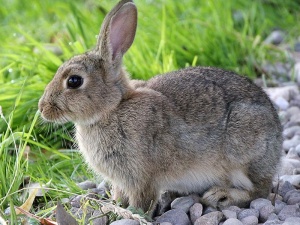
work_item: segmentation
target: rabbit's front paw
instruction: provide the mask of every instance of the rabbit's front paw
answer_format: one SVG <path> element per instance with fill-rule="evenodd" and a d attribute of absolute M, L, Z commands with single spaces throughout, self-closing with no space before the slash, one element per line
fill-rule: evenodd
<path fill-rule="evenodd" d="M 223 188 L 219 187 L 213 187 L 206 192 L 205 192 L 202 198 L 203 203 L 213 207 L 217 209 L 222 209 L 229 205 L 232 201 L 231 196 L 228 190 L 228 189 Z"/>

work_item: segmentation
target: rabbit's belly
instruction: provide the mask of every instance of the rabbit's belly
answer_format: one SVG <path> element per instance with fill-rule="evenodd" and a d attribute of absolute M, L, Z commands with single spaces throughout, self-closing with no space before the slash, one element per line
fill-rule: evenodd
<path fill-rule="evenodd" d="M 175 191 L 181 193 L 199 193 L 199 194 L 203 193 L 212 186 L 217 185 L 221 185 L 225 182 L 223 173 L 219 170 L 211 168 L 210 168 L 203 170 L 203 167 L 202 170 L 191 170 L 187 171 L 184 173 L 180 173 L 179 176 L 166 177 L 165 182 L 165 187 L 161 188 L 164 190 Z"/>
<path fill-rule="evenodd" d="M 232 169 L 231 171 L 227 171 L 214 168 L 207 168 L 204 172 L 199 170 L 192 170 L 188 171 L 180 176 L 167 179 L 166 186 L 163 190 L 175 191 L 186 194 L 193 193 L 203 194 L 206 191 L 213 186 L 234 187 L 240 189 L 247 190 L 249 191 L 253 189 L 253 184 L 243 171 L 239 169 Z"/>

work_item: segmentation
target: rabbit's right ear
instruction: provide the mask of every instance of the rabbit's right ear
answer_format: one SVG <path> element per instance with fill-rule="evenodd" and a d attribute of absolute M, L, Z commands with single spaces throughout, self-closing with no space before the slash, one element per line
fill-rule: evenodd
<path fill-rule="evenodd" d="M 105 18 L 100 31 L 96 51 L 100 54 L 102 59 L 107 60 L 111 63 L 117 66 L 121 63 L 123 54 L 129 49 L 134 39 L 137 25 L 137 10 L 135 4 L 130 0 L 122 0 L 115 6 Z"/>

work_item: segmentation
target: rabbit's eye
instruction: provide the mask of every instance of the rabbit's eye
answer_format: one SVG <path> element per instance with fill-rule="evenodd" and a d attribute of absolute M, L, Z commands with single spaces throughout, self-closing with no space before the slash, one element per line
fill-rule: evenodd
<path fill-rule="evenodd" d="M 69 77 L 67 81 L 67 87 L 71 89 L 75 89 L 80 87 L 83 83 L 83 78 L 81 76 L 75 75 L 73 75 Z"/>

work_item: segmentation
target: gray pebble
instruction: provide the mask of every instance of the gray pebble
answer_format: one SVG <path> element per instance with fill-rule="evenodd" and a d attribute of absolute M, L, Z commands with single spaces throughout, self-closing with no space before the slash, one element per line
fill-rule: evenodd
<path fill-rule="evenodd" d="M 77 186 L 83 190 L 86 190 L 96 188 L 96 184 L 95 183 L 88 180 L 77 184 Z"/>
<path fill-rule="evenodd" d="M 280 108 L 278 109 L 285 110 L 289 107 L 289 102 L 287 100 L 280 96 L 281 97 L 279 97 L 275 100 L 275 104 Z"/>
<path fill-rule="evenodd" d="M 278 200 L 276 200 L 275 203 L 275 213 L 278 214 L 279 214 L 279 213 L 286 205 L 286 203 L 282 201 Z"/>
<path fill-rule="evenodd" d="M 278 191 L 278 194 L 282 196 L 286 196 L 284 195 L 291 190 L 294 190 L 295 188 L 290 182 L 286 181 L 282 183 L 280 183 Z"/>
<path fill-rule="evenodd" d="M 294 72 L 298 86 L 300 83 L 300 62 L 297 62 L 294 66 Z"/>
<path fill-rule="evenodd" d="M 191 196 L 187 196 L 183 197 L 180 197 L 175 199 L 171 204 L 171 208 L 174 209 L 180 209 L 184 211 L 186 213 L 187 213 L 192 205 L 194 205 L 195 201 L 194 203 L 194 198 Z"/>
<path fill-rule="evenodd" d="M 130 219 L 120 219 L 122 220 L 118 220 L 111 223 L 111 225 L 140 225 L 140 223 L 138 221 Z"/>
<path fill-rule="evenodd" d="M 287 181 L 293 185 L 295 186 L 299 186 L 300 184 L 300 175 L 284 175 L 280 177 L 280 180 L 284 181 L 283 182 Z"/>
<path fill-rule="evenodd" d="M 296 42 L 294 45 L 294 51 L 299 52 L 300 52 L 300 42 Z"/>
<path fill-rule="evenodd" d="M 172 223 L 168 222 L 161 222 L 163 223 L 159 223 L 159 225 L 172 225 Z"/>
<path fill-rule="evenodd" d="M 300 119 L 300 118 L 299 114 L 293 114 L 292 116 L 291 114 L 290 121 L 294 122 L 299 123 Z"/>
<path fill-rule="evenodd" d="M 273 213 L 269 215 L 268 219 L 269 221 L 274 220 L 278 220 L 278 215 L 277 215 L 274 213 Z"/>
<path fill-rule="evenodd" d="M 242 211 L 242 209 L 236 206 L 230 206 L 225 209 L 228 210 L 236 212 L 237 214 Z"/>
<path fill-rule="evenodd" d="M 203 212 L 203 215 L 213 212 L 219 211 L 218 210 L 214 208 L 209 206 L 210 207 L 206 207 Z"/>
<path fill-rule="evenodd" d="M 285 34 L 284 33 L 283 31 L 279 30 L 274 30 L 274 31 L 270 33 L 268 37 L 265 39 L 264 43 L 269 44 L 279 45 L 284 39 Z"/>
<path fill-rule="evenodd" d="M 173 209 L 166 212 L 159 217 L 158 217 L 156 221 L 157 223 L 168 222 L 172 223 L 174 225 L 190 225 L 191 223 L 188 216 L 187 215 L 183 210 L 179 209 Z"/>
<path fill-rule="evenodd" d="M 244 224 L 242 225 L 257 225 L 258 223 L 258 218 L 255 216 L 249 216 L 244 218 L 240 221 Z"/>
<path fill-rule="evenodd" d="M 203 211 L 203 207 L 202 204 L 198 203 L 195 203 L 190 209 L 190 217 L 193 224 L 199 217 L 201 217 Z"/>
<path fill-rule="evenodd" d="M 268 221 L 263 224 L 264 225 L 281 225 L 285 222 L 278 220 L 270 220 L 272 221 Z"/>
<path fill-rule="evenodd" d="M 284 197 L 284 201 L 289 205 L 293 205 L 299 203 L 300 203 L 300 190 L 292 190 L 288 192 L 287 192 L 285 196 Z"/>
<path fill-rule="evenodd" d="M 292 159 L 284 157 L 282 160 L 280 172 L 280 176 L 287 175 L 292 175 L 294 174 L 294 170 L 298 168 L 300 168 L 300 161 L 297 159 Z"/>
<path fill-rule="evenodd" d="M 300 210 L 299 205 L 287 205 L 285 206 L 284 206 L 282 210 L 279 212 L 278 217 L 279 219 L 283 221 L 290 217 L 300 217 Z"/>
<path fill-rule="evenodd" d="M 235 218 L 230 218 L 226 220 L 223 224 L 224 225 L 244 225 L 242 222 Z"/>
<path fill-rule="evenodd" d="M 283 141 L 283 149 L 287 152 L 288 152 L 290 148 L 295 147 L 300 144 L 300 135 L 294 135 L 292 139 L 288 139 Z"/>
<path fill-rule="evenodd" d="M 264 206 L 259 210 L 259 220 L 262 222 L 266 222 L 271 214 L 275 212 L 275 207 L 273 205 L 269 204 Z"/>
<path fill-rule="evenodd" d="M 289 127 L 283 130 L 283 134 L 282 132 L 284 138 L 287 139 L 291 139 L 295 134 L 295 133 L 300 131 L 300 126 L 291 126 L 293 127 Z"/>
<path fill-rule="evenodd" d="M 259 211 L 255 209 L 245 209 L 238 213 L 238 214 L 237 218 L 240 220 L 246 217 L 251 216 L 256 216 L 258 219 L 259 215 Z"/>
<path fill-rule="evenodd" d="M 299 158 L 300 156 L 300 145 L 297 145 L 295 149 L 295 150 L 298 155 Z"/>
<path fill-rule="evenodd" d="M 237 216 L 237 213 L 234 211 L 228 210 L 224 209 L 226 210 L 222 210 L 223 213 L 226 219 L 235 218 L 236 220 Z"/>
<path fill-rule="evenodd" d="M 106 225 L 108 222 L 108 217 L 103 215 L 100 211 L 96 210 L 92 215 L 93 219 L 94 218 L 96 219 L 91 220 L 93 225 Z"/>
<path fill-rule="evenodd" d="M 259 210 L 263 207 L 267 205 L 272 205 L 271 201 L 267 199 L 261 198 L 260 198 L 253 200 L 250 204 L 250 208 L 254 209 Z"/>
<path fill-rule="evenodd" d="M 296 147 L 300 145 L 298 145 L 295 147 L 290 148 L 286 156 L 286 158 L 291 159 L 295 159 L 299 160 L 300 158 L 298 152 L 296 151 Z"/>
<path fill-rule="evenodd" d="M 287 218 L 283 224 L 284 225 L 300 225 L 300 218 L 298 217 L 289 217 L 291 218 Z"/>
<path fill-rule="evenodd" d="M 218 211 L 214 212 L 212 212 L 202 216 L 195 221 L 194 225 L 218 225 L 221 221 L 223 218 L 223 213 Z"/>
<path fill-rule="evenodd" d="M 300 111 L 299 107 L 293 106 L 286 110 L 288 120 L 290 120 L 290 119 L 293 115 L 298 114 L 300 113 Z"/>
<path fill-rule="evenodd" d="M 82 196 L 81 195 L 77 195 L 79 196 L 72 197 L 70 201 L 71 206 L 76 208 L 80 208 L 81 206 L 81 202 Z"/>

